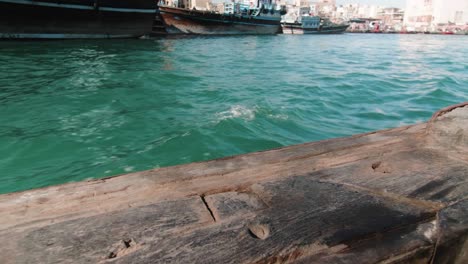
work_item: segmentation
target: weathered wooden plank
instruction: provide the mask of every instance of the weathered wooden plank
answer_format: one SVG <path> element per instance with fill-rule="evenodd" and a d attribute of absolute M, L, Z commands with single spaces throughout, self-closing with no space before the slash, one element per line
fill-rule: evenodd
<path fill-rule="evenodd" d="M 214 222 L 200 197 L 192 197 L 173 201 L 167 201 L 139 207 L 132 207 L 96 216 L 84 217 L 57 223 L 52 223 L 43 227 L 35 227 L 17 230 L 2 236 L 5 240 L 4 245 L 8 245 L 0 255 L 0 262 L 29 263 L 86 263 L 115 258 L 132 252 L 142 247 L 147 243 L 144 239 L 150 239 L 152 244 L 158 244 L 163 237 L 189 229 L 208 224 Z M 37 252 L 34 254 L 24 254 L 24 252 Z"/>
<path fill-rule="evenodd" d="M 380 155 L 359 163 L 347 164 L 343 166 L 324 170 L 317 177 L 324 181 L 345 183 L 370 189 L 376 191 L 398 194 L 407 197 L 436 202 L 449 203 L 462 199 L 467 196 L 466 186 L 468 179 L 468 164 L 462 161 L 449 158 L 448 156 L 437 150 L 427 149 L 416 149 L 412 150 Z"/>
<path fill-rule="evenodd" d="M 468 103 L 437 112 L 428 123 L 349 137 L 305 144 L 216 160 L 153 170 L 104 179 L 55 186 L 23 192 L 0 195 L 0 234 L 4 240 L 0 254 L 0 263 L 80 263 L 99 262 L 140 263 L 275 263 L 287 262 L 308 263 L 405 263 L 410 262 L 467 263 L 468 238 L 467 207 L 468 185 Z"/>
<path fill-rule="evenodd" d="M 259 153 L 245 155 L 203 163 L 190 164 L 190 169 L 187 165 L 172 167 L 174 171 L 167 168 L 126 175 L 126 177 L 117 177 L 80 183 L 68 184 L 40 189 L 34 191 L 9 194 L 0 197 L 0 210 L 6 210 L 11 213 L 7 216 L 0 219 L 0 228 L 13 224 L 20 224 L 22 220 L 34 218 L 47 220 L 47 216 L 53 214 L 55 218 L 62 217 L 68 218 L 73 217 L 70 212 L 80 212 L 87 215 L 91 215 L 114 210 L 130 205 L 134 206 L 146 204 L 149 200 L 183 197 L 189 195 L 217 192 L 222 189 L 226 190 L 243 188 L 263 179 L 269 179 L 305 173 L 365 159 L 373 152 L 380 153 L 380 149 L 388 149 L 393 146 L 398 149 L 408 148 L 397 135 L 385 130 L 384 134 L 388 133 L 393 135 L 390 139 L 386 136 L 377 136 L 373 133 L 362 136 L 356 136 L 351 139 L 352 143 L 346 142 L 336 145 L 344 145 L 341 149 L 330 141 L 322 142 L 326 147 L 330 145 L 334 151 L 326 151 L 320 143 L 315 147 L 307 145 L 302 145 L 310 150 L 310 154 L 303 154 L 296 156 L 295 149 L 302 149 L 296 146 Z M 411 132 L 421 135 L 425 131 L 418 128 Z M 209 173 L 204 173 L 207 166 L 213 169 L 206 169 Z M 403 133 L 410 129 L 398 130 Z M 171 188 L 171 192 L 164 191 Z M 280 158 L 274 158 L 277 154 Z M 94 206 L 98 203 L 99 207 Z"/>
<path fill-rule="evenodd" d="M 437 247 L 435 256 L 434 263 L 468 263 L 468 200 L 462 200 L 440 211 L 439 216 L 439 223 L 438 223 L 440 231 L 438 235 Z"/>
<path fill-rule="evenodd" d="M 252 215 L 245 214 L 239 215 L 232 214 L 217 219 L 216 224 L 175 236 L 170 236 L 151 244 L 146 248 L 117 261 L 123 263 L 149 263 L 156 259 L 162 263 L 243 263 L 247 262 L 274 263 L 278 260 L 294 260 L 301 257 L 348 250 L 360 241 L 377 239 L 394 229 L 406 229 L 400 235 L 416 230 L 422 224 L 435 220 L 436 211 L 430 208 L 419 207 L 409 204 L 397 204 L 393 201 L 357 192 L 341 185 L 317 182 L 310 176 L 298 176 L 281 181 L 267 182 L 256 185 L 254 189 L 262 193 L 255 193 L 268 203 L 268 208 L 255 208 Z M 428 242 L 421 239 L 413 243 L 421 246 L 430 246 Z M 259 237 L 254 233 L 256 228 L 264 229 L 264 235 Z M 388 257 L 387 252 L 383 252 L 373 260 L 379 260 Z M 231 198 L 239 200 L 235 195 L 231 194 L 228 199 L 224 196 L 220 200 L 225 201 Z M 253 208 L 248 205 L 237 208 Z M 246 200 L 244 195 L 240 194 L 242 200 Z"/>

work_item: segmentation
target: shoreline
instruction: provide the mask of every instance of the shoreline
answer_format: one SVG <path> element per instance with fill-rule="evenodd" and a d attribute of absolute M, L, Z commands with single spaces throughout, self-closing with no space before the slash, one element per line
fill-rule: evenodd
<path fill-rule="evenodd" d="M 347 31 L 344 33 L 361 34 L 405 34 L 403 35 L 410 34 L 415 34 L 422 35 L 420 34 L 427 35 L 451 35 L 462 36 L 467 35 L 468 37 L 468 32 L 460 33 L 455 33 L 437 32 L 363 32 L 351 31 Z"/>

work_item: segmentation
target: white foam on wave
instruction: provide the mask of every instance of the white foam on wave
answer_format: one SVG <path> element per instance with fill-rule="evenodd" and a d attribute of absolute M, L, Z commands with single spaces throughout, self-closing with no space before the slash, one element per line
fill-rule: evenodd
<path fill-rule="evenodd" d="M 133 166 L 125 166 L 124 169 L 125 172 L 130 172 L 134 170 L 136 168 Z"/>
<path fill-rule="evenodd" d="M 233 105 L 235 106 L 231 106 L 229 110 L 223 111 L 216 114 L 218 121 L 218 122 L 224 120 L 237 118 L 249 121 L 253 120 L 255 117 L 256 109 L 257 111 L 256 107 L 250 108 L 240 105 Z"/>
<path fill-rule="evenodd" d="M 385 115 L 386 114 L 385 111 L 377 107 L 377 108 L 374 109 L 374 112 Z"/>
<path fill-rule="evenodd" d="M 285 114 L 269 114 L 268 117 L 272 119 L 281 120 L 288 120 L 289 118 L 289 116 Z"/>

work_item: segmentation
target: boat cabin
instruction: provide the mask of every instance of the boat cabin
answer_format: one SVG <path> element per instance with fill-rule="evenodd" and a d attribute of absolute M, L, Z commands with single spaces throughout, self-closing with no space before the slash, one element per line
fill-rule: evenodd
<path fill-rule="evenodd" d="M 307 28 L 319 28 L 322 22 L 322 20 L 320 17 L 316 16 L 302 16 L 301 19 L 302 27 Z"/>

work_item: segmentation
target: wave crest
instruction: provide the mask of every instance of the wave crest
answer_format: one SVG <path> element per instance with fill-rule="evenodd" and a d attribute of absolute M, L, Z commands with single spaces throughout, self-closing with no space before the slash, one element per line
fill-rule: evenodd
<path fill-rule="evenodd" d="M 256 107 L 249 108 L 245 106 L 239 105 L 233 105 L 235 106 L 231 106 L 229 110 L 223 111 L 216 114 L 218 122 L 224 120 L 237 118 L 242 119 L 246 121 L 251 121 L 256 118 L 255 117 L 255 116 L 257 109 Z"/>

